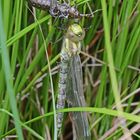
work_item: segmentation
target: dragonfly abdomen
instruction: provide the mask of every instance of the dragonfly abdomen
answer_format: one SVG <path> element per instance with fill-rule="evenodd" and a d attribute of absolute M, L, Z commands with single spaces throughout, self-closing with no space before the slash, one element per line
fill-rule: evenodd
<path fill-rule="evenodd" d="M 68 55 L 67 52 L 61 51 L 64 53 L 61 53 L 61 63 L 60 68 L 59 83 L 59 92 L 57 102 L 57 109 L 63 109 L 65 107 L 66 93 L 66 87 L 67 81 L 68 71 L 69 59 L 68 61 L 69 57 L 66 55 Z M 57 128 L 59 132 L 60 132 L 62 124 L 63 118 L 63 113 L 59 112 L 57 115 Z"/>

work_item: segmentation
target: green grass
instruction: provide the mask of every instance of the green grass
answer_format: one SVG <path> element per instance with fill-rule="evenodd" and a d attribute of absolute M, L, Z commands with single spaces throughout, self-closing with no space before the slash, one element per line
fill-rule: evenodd
<path fill-rule="evenodd" d="M 58 92 L 58 66 L 63 35 L 66 32 L 56 27 L 67 28 L 67 21 L 62 26 L 62 22 L 59 20 L 54 23 L 54 19 L 46 12 L 36 9 L 32 10 L 27 1 L 22 0 L 20 1 L 1 0 L 0 5 L 0 75 L 0 138 L 5 138 L 11 135 L 19 138 L 16 139 L 27 139 L 29 140 L 40 139 L 44 140 L 50 137 L 53 139 L 57 139 L 56 135 L 56 116 L 55 104 Z M 139 100 L 140 75 L 133 81 L 134 77 L 140 72 L 140 15 L 140 1 L 132 0 L 128 1 L 98 0 L 77 0 L 75 4 L 73 0 L 71 3 L 73 5 L 77 4 L 78 8 L 81 13 L 89 13 L 91 8 L 92 12 L 100 8 L 102 10 L 94 14 L 94 18 L 90 19 L 87 18 L 81 19 L 80 24 L 85 28 L 90 26 L 90 28 L 86 30 L 86 36 L 82 44 L 83 46 L 81 55 L 81 59 L 84 63 L 83 68 L 84 93 L 88 107 L 84 108 L 72 108 L 59 110 L 63 112 L 80 111 L 85 111 L 89 112 L 89 121 L 91 129 L 92 140 L 107 139 L 105 140 L 119 139 L 128 136 L 127 138 L 138 139 L 140 138 L 138 129 L 135 129 L 140 122 L 139 115 L 139 109 L 140 105 Z M 69 127 L 69 120 L 66 116 L 64 123 L 64 130 Z M 65 133 L 65 137 L 71 134 L 70 130 Z M 48 57 L 45 56 L 48 51 Z"/>

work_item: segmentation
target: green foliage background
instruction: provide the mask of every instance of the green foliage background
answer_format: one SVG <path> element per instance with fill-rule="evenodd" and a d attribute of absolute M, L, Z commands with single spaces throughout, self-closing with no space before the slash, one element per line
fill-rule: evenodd
<path fill-rule="evenodd" d="M 59 54 L 61 49 L 62 39 L 67 28 L 68 24 L 74 21 L 70 20 L 65 20 L 63 25 L 61 20 L 54 20 L 47 11 L 43 11 L 33 8 L 24 0 L 2 0 L 0 3 L 0 75 L 0 138 L 5 138 L 11 135 L 17 136 L 19 140 L 26 139 L 30 140 L 35 139 L 57 139 L 54 119 L 56 115 L 55 104 L 58 88 L 58 70 Z M 82 18 L 79 23 L 83 27 L 90 27 L 86 31 L 86 36 L 82 43 L 83 46 L 81 54 L 81 59 L 83 63 L 83 75 L 84 83 L 83 87 L 88 108 L 72 108 L 60 110 L 64 112 L 77 111 L 86 111 L 90 112 L 89 115 L 90 128 L 92 135 L 92 140 L 111 140 L 122 139 L 125 137 L 135 139 L 140 139 L 139 132 L 140 127 L 138 123 L 140 123 L 139 112 L 140 102 L 139 104 L 140 83 L 139 70 L 140 62 L 140 0 L 78 0 L 75 2 L 71 0 L 71 5 L 77 5 L 80 13 L 89 13 L 96 10 L 101 9 L 101 11 L 96 13 L 92 19 Z M 70 120 L 66 118 L 64 124 L 64 128 L 69 127 Z M 70 130 L 65 132 L 64 139 L 68 139 L 68 135 L 72 134 Z"/>

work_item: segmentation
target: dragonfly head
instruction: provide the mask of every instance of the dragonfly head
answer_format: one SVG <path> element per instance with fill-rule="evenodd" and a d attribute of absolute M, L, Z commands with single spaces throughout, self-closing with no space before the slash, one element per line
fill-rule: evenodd
<path fill-rule="evenodd" d="M 78 42 L 84 39 L 85 35 L 85 32 L 83 28 L 82 30 L 82 27 L 78 24 L 74 24 L 70 25 L 66 34 L 66 37 L 69 39 L 74 42 Z"/>

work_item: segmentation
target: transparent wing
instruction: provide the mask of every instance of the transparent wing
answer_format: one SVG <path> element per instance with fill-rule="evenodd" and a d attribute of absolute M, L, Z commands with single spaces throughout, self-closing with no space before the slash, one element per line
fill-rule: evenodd
<path fill-rule="evenodd" d="M 67 100 L 69 108 L 70 107 L 77 107 L 86 106 L 85 100 L 83 92 L 83 81 L 82 76 L 81 63 L 79 55 L 76 55 L 72 57 L 70 63 L 70 70 L 68 76 L 67 90 L 66 95 Z M 89 126 L 86 112 L 74 112 L 70 114 L 76 131 L 77 139 L 80 140 L 90 140 L 90 137 Z"/>

